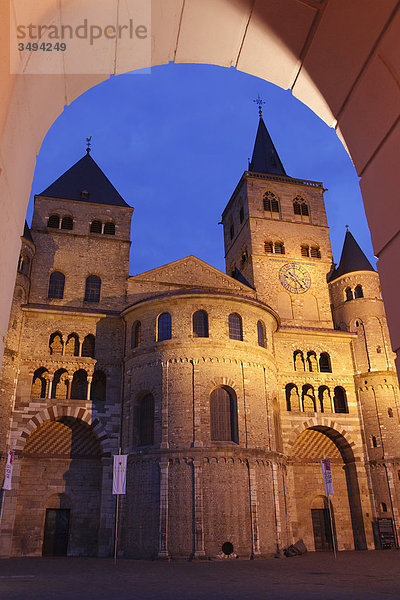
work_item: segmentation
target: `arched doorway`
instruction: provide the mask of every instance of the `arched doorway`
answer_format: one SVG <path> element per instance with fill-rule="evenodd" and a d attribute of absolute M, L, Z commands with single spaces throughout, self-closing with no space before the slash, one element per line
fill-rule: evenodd
<path fill-rule="evenodd" d="M 361 550 L 367 548 L 362 507 L 354 453 L 344 436 L 332 428 L 324 426 L 315 426 L 304 430 L 298 437 L 292 447 L 288 466 L 289 476 L 292 486 L 293 519 L 295 536 L 303 538 L 308 548 L 322 551 L 331 550 L 334 539 L 339 550 Z M 320 461 L 322 457 L 330 458 L 333 478 L 334 494 L 330 496 L 333 521 L 333 528 L 330 524 L 329 507 L 324 488 Z"/>
<path fill-rule="evenodd" d="M 70 417 L 62 417 L 53 421 L 47 421 L 35 429 L 27 439 L 23 449 L 13 532 L 12 555 L 17 556 L 61 555 L 84 556 L 97 554 L 102 476 L 102 450 L 100 442 L 92 427 L 82 420 Z"/>

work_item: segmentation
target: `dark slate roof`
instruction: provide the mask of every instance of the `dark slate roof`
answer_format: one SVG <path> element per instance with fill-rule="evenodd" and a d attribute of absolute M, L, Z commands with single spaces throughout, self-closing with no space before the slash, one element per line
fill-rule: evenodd
<path fill-rule="evenodd" d="M 90 155 L 88 151 L 87 154 L 76 163 L 40 194 L 41 196 L 93 203 L 125 207 L 129 206 L 123 199 Z M 89 192 L 88 198 L 82 197 L 81 191 L 86 190 Z"/>
<path fill-rule="evenodd" d="M 25 220 L 23 236 L 21 236 L 34 244 L 33 238 L 32 238 L 29 227 L 26 221 L 27 220 Z"/>
<path fill-rule="evenodd" d="M 260 117 L 258 128 L 253 152 L 252 159 L 249 166 L 249 171 L 259 173 L 273 174 L 278 175 L 287 176 L 281 161 L 270 136 L 261 115 Z"/>
<path fill-rule="evenodd" d="M 348 230 L 347 230 L 344 242 L 340 262 L 338 268 L 334 270 L 330 278 L 330 282 L 345 274 L 357 271 L 375 271 L 353 236 Z"/>

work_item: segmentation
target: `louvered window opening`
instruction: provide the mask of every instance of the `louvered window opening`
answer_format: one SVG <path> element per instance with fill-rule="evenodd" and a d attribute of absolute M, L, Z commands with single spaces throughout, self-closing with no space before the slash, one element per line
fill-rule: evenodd
<path fill-rule="evenodd" d="M 264 242 L 264 247 L 265 253 L 273 253 L 273 242 L 269 241 L 265 241 L 267 242 Z"/>
<path fill-rule="evenodd" d="M 293 206 L 294 214 L 297 215 L 309 216 L 309 210 L 308 205 L 302 198 L 298 197 L 293 201 Z"/>
<path fill-rule="evenodd" d="M 285 254 L 285 250 L 284 243 L 282 242 L 275 242 L 274 248 L 275 252 L 275 254 Z"/>
<path fill-rule="evenodd" d="M 93 233 L 100 233 L 101 235 L 102 229 L 102 223 L 99 221 L 92 221 L 91 225 L 90 226 L 90 232 Z"/>
<path fill-rule="evenodd" d="M 115 235 L 115 224 L 112 222 L 106 222 L 104 226 L 104 234 L 109 235 Z"/>
<path fill-rule="evenodd" d="M 228 319 L 229 323 L 229 337 L 230 339 L 242 341 L 243 340 L 242 323 L 240 316 L 236 314 L 230 314 Z"/>
<path fill-rule="evenodd" d="M 315 258 L 320 259 L 321 257 L 321 253 L 319 247 L 315 246 L 311 246 L 310 250 L 310 254 L 312 258 Z"/>
<path fill-rule="evenodd" d="M 47 227 L 50 228 L 54 228 L 58 229 L 60 224 L 60 217 L 57 215 L 51 215 L 48 219 Z"/>
<path fill-rule="evenodd" d="M 302 245 L 301 248 L 301 256 L 305 257 L 309 257 L 310 255 L 310 251 L 309 246 L 305 245 Z"/>
<path fill-rule="evenodd" d="M 271 192 L 267 192 L 264 196 L 263 202 L 264 204 L 264 211 L 274 212 L 275 213 L 279 213 L 279 201 L 276 196 L 272 193 Z"/>
<path fill-rule="evenodd" d="M 237 416 L 236 401 L 226 389 L 222 388 L 217 388 L 210 394 L 210 403 L 211 439 L 214 441 L 232 441 L 237 443 L 238 439 L 237 424 Z"/>
<path fill-rule="evenodd" d="M 61 224 L 61 229 L 66 230 L 72 230 L 73 228 L 73 220 L 71 217 L 67 216 L 65 217 L 63 217 Z"/>

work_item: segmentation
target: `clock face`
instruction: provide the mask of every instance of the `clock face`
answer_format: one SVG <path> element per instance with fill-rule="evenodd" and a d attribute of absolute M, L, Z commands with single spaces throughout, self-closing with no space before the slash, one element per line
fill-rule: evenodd
<path fill-rule="evenodd" d="M 298 294 L 306 292 L 310 288 L 311 282 L 311 278 L 307 270 L 302 265 L 294 263 L 287 263 L 280 268 L 279 277 L 282 286 L 290 292 Z"/>

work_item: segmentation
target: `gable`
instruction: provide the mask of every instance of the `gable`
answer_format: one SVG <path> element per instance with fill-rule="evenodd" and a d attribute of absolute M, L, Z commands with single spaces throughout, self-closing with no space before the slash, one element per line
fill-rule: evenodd
<path fill-rule="evenodd" d="M 253 289 L 248 286 L 241 283 L 215 268 L 194 256 L 190 256 L 129 278 L 129 281 L 133 283 L 154 283 L 160 286 L 173 287 L 196 288 L 202 288 L 235 292 L 244 294 L 255 293 Z"/>

